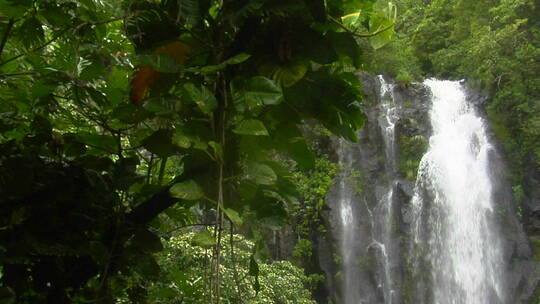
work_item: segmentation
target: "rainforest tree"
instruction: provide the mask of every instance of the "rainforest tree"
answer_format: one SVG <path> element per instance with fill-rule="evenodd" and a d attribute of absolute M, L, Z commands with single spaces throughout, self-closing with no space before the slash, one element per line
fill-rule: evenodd
<path fill-rule="evenodd" d="M 362 126 L 360 85 L 352 70 L 361 66 L 359 38 L 379 48 L 392 37 L 395 10 L 391 4 L 366 0 L 298 1 L 178 0 L 0 0 L 0 262 L 1 266 L 0 297 L 7 303 L 112 303 L 118 295 L 129 294 L 133 302 L 146 302 L 145 286 L 131 286 L 126 278 L 135 275 L 151 279 L 160 277 L 160 267 L 153 254 L 162 250 L 160 237 L 168 238 L 176 228 L 188 225 L 214 226 L 199 232 L 196 239 L 211 247 L 209 302 L 218 303 L 222 300 L 222 251 L 225 229 L 253 231 L 264 225 L 279 226 L 287 220 L 286 206 L 298 195 L 291 177 L 289 162 L 303 171 L 314 167 L 314 158 L 299 127 L 305 120 L 316 120 L 336 135 L 356 141 L 355 131 Z M 254 272 L 256 292 L 261 288 Z"/>

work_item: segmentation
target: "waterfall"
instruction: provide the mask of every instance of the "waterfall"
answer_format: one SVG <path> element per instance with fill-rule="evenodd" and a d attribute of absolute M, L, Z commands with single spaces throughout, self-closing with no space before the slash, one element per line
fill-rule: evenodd
<path fill-rule="evenodd" d="M 432 93 L 432 107 L 430 111 L 430 117 L 433 133 L 429 141 L 429 148 L 421 160 L 412 205 L 414 209 L 414 220 L 412 228 L 412 237 L 411 256 L 413 268 L 413 276 L 416 280 L 415 303 L 460 304 L 488 304 L 507 303 L 504 287 L 504 266 L 499 229 L 496 224 L 491 182 L 489 174 L 489 155 L 494 150 L 487 137 L 485 124 L 468 101 L 463 87 L 459 82 L 451 81 L 428 80 L 424 83 L 429 87 Z"/>
<path fill-rule="evenodd" d="M 479 115 L 460 82 L 428 80 L 411 88 L 402 88 L 380 76 L 367 79 L 375 101 L 366 111 L 368 120 L 364 129 L 359 132 L 360 143 L 356 144 L 341 140 L 337 142 L 337 154 L 341 170 L 327 201 L 331 202 L 332 229 L 336 246 L 333 258 L 335 269 L 325 268 L 330 286 L 335 286 L 330 301 L 339 304 L 400 304 L 404 303 L 427 304 L 510 304 L 515 296 L 518 284 L 505 279 L 510 276 L 513 256 L 526 257 L 527 248 L 512 251 L 523 243 L 523 232 L 513 214 L 511 203 L 502 181 L 494 147 L 489 141 L 484 120 Z M 417 162 L 421 158 L 415 182 L 409 175 L 403 176 L 404 164 L 410 168 L 411 150 L 406 150 L 411 138 L 430 138 L 427 150 L 416 151 Z M 358 176 L 363 180 L 358 192 Z"/>
<path fill-rule="evenodd" d="M 384 299 L 384 304 L 392 304 L 394 295 L 392 272 L 391 269 L 395 258 L 391 254 L 395 252 L 392 229 L 394 214 L 393 206 L 394 192 L 394 188 L 396 184 L 396 166 L 395 143 L 395 125 L 399 117 L 397 114 L 397 108 L 394 99 L 394 85 L 386 82 L 384 78 L 379 75 L 378 78 L 381 86 L 380 93 L 381 100 L 380 107 L 379 125 L 384 142 L 385 158 L 385 170 L 386 176 L 384 193 L 376 206 L 376 217 L 377 219 L 373 235 L 373 244 L 377 245 L 380 249 L 379 258 L 379 263 L 381 266 L 379 284 L 383 291 Z"/>
<path fill-rule="evenodd" d="M 354 210 L 353 201 L 354 197 L 353 188 L 348 180 L 346 172 L 343 169 L 339 179 L 338 200 L 339 216 L 341 227 L 341 242 L 340 247 L 342 260 L 343 290 L 344 304 L 360 303 L 361 298 L 358 287 L 361 282 L 358 276 L 358 271 L 356 263 L 357 257 L 357 252 L 355 239 L 358 237 L 356 230 L 357 223 Z M 353 155 L 351 149 L 347 149 L 346 143 L 340 140 L 338 150 L 339 162 L 343 167 L 348 168 L 352 165 L 353 159 Z"/>
<path fill-rule="evenodd" d="M 379 75 L 380 93 L 380 101 L 378 111 L 378 127 L 384 142 L 384 168 L 380 183 L 384 185 L 383 190 L 370 201 L 359 197 L 354 192 L 354 186 L 350 176 L 350 168 L 354 167 L 354 161 L 362 161 L 361 153 L 352 145 L 343 141 L 339 141 L 338 155 L 340 164 L 343 169 L 338 181 L 337 198 L 337 205 L 339 216 L 335 217 L 339 222 L 338 238 L 340 242 L 340 253 L 342 260 L 342 299 L 343 304 L 376 303 L 395 304 L 393 284 L 393 268 L 396 264 L 395 260 L 399 254 L 395 244 L 395 236 L 393 232 L 394 218 L 393 204 L 396 181 L 395 146 L 395 125 L 398 119 L 393 93 L 394 85 L 385 81 L 383 77 Z M 372 273 L 360 267 L 358 260 L 367 260 L 376 264 Z M 365 226 L 360 228 L 360 222 L 364 222 Z"/>

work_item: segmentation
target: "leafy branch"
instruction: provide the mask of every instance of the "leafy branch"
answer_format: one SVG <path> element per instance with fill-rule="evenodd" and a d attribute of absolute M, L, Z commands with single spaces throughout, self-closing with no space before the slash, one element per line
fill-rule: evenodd
<path fill-rule="evenodd" d="M 393 22 L 389 25 L 380 29 L 376 30 L 375 32 L 369 33 L 357 33 L 356 31 L 352 31 L 346 26 L 333 17 L 332 16 L 328 16 L 330 20 L 339 26 L 343 29 L 348 33 L 354 36 L 361 38 L 367 38 L 375 36 L 380 34 L 394 27 L 395 23 Z"/>
<path fill-rule="evenodd" d="M 38 51 L 48 46 L 56 41 L 60 38 L 66 33 L 70 30 L 72 30 L 75 32 L 85 26 L 94 26 L 106 24 L 125 19 L 125 16 L 96 22 L 86 22 L 79 24 L 74 30 L 72 27 L 68 27 L 61 30 L 54 37 L 38 46 L 28 51 L 14 56 L 0 63 L 0 67 L 8 63 L 18 59 L 27 55 Z M 0 55 L 5 43 L 5 39 L 7 42 L 7 37 L 8 31 L 6 31 L 1 46 L 0 51 Z"/>
<path fill-rule="evenodd" d="M 11 18 L 8 23 L 0 44 L 0 57 L 2 53 L 6 44 L 10 33 L 16 21 L 14 18 Z"/>

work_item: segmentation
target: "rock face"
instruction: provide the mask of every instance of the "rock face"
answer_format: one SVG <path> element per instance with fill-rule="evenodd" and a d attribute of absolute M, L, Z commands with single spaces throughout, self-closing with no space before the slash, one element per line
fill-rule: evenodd
<path fill-rule="evenodd" d="M 412 295 L 414 280 L 411 273 L 408 258 L 412 215 L 411 204 L 419 161 L 426 150 L 431 132 L 429 113 L 431 98 L 430 91 L 422 84 L 395 84 L 391 86 L 392 113 L 397 119 L 389 124 L 393 127 L 391 150 L 385 129 L 389 125 L 381 119 L 388 108 L 380 105 L 386 102 L 381 96 L 381 83 L 380 78 L 361 72 L 360 77 L 365 97 L 363 109 L 367 118 L 364 128 L 359 132 L 359 144 L 345 143 L 336 139 L 330 145 L 334 152 L 333 159 L 338 159 L 338 153 L 352 155 L 347 159 L 339 159 L 344 164 L 343 172 L 329 193 L 326 200 L 330 208 L 325 219 L 328 233 L 316 237 L 317 251 L 320 267 L 326 274 L 326 291 L 319 294 L 319 303 L 351 304 L 355 303 L 385 304 L 414 303 Z M 540 276 L 540 265 L 531 259 L 532 254 L 527 236 L 523 232 L 523 225 L 517 220 L 515 204 L 510 185 L 505 179 L 503 159 L 495 152 L 491 157 L 494 165 L 489 175 L 493 177 L 497 209 L 502 228 L 504 257 L 509 263 L 508 288 L 510 303 L 530 303 L 535 295 Z M 350 200 L 350 211 L 353 215 L 355 239 L 351 241 L 343 239 L 344 228 L 342 224 L 344 199 Z M 527 202 L 540 220 L 540 189 L 536 188 Z M 474 105 L 480 109 L 486 97 L 471 91 L 467 94 Z M 345 247 L 354 249 L 354 256 L 342 256 Z M 352 189 L 344 198 L 343 186 Z M 381 209 L 381 201 L 388 199 L 387 207 Z M 540 228 L 540 224 L 531 220 L 530 226 Z M 532 176 L 531 181 L 538 183 L 538 176 Z M 352 261 L 345 269 L 344 260 Z M 352 288 L 344 282 L 354 281 Z M 387 83 L 392 81 L 384 77 Z"/>

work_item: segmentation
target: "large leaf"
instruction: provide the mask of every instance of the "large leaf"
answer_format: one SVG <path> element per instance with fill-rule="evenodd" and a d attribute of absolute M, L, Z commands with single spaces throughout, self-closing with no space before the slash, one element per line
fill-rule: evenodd
<path fill-rule="evenodd" d="M 261 73 L 268 75 L 270 75 L 275 82 L 282 85 L 282 86 L 289 87 L 293 85 L 297 82 L 304 77 L 309 67 L 305 63 L 299 62 L 291 62 L 284 64 L 277 64 L 271 63 L 264 65 L 260 68 Z"/>
<path fill-rule="evenodd" d="M 142 141 L 143 146 L 149 151 L 161 157 L 167 157 L 173 155 L 177 152 L 178 148 L 172 143 L 172 132 L 168 130 L 163 130 L 163 129 L 155 132 L 151 135 Z"/>
<path fill-rule="evenodd" d="M 228 208 L 226 208 L 222 210 L 225 214 L 233 224 L 237 227 L 238 227 L 242 226 L 243 222 L 243 221 L 239 214 L 235 210 Z"/>
<path fill-rule="evenodd" d="M 189 100 L 195 103 L 200 108 L 203 113 L 208 114 L 213 112 L 217 106 L 217 101 L 215 97 L 210 90 L 208 90 L 203 84 L 196 85 L 192 83 L 186 83 L 183 87 Z"/>
<path fill-rule="evenodd" d="M 177 63 L 176 59 L 171 55 L 167 54 L 148 54 L 144 55 L 139 55 L 139 62 L 140 64 L 148 66 L 152 68 L 156 71 L 164 73 L 176 73 L 180 71 L 182 67 L 181 65 Z"/>
<path fill-rule="evenodd" d="M 389 18 L 384 14 L 380 12 L 371 14 L 369 23 L 370 25 L 370 32 L 374 33 L 377 32 L 379 33 L 369 38 L 369 42 L 374 49 L 378 49 L 386 45 L 393 39 L 394 29 L 393 25 L 394 21 Z"/>
<path fill-rule="evenodd" d="M 207 230 L 202 230 L 202 231 L 195 234 L 192 239 L 192 243 L 195 245 L 208 248 L 214 246 L 216 243 L 215 239 L 211 232 Z"/>
<path fill-rule="evenodd" d="M 181 182 L 174 185 L 170 188 L 169 192 L 173 197 L 186 200 L 197 200 L 203 198 L 204 194 L 202 190 L 197 183 L 191 180 Z"/>
<path fill-rule="evenodd" d="M 326 35 L 332 43 L 335 50 L 339 56 L 344 56 L 349 57 L 352 61 L 355 67 L 359 68 L 361 64 L 361 51 L 356 41 L 351 34 L 342 32 L 330 32 Z"/>
<path fill-rule="evenodd" d="M 265 136 L 269 135 L 267 130 L 263 123 L 261 121 L 253 119 L 248 119 L 241 121 L 233 131 L 234 132 L 238 134 L 245 135 Z"/>
<path fill-rule="evenodd" d="M 259 105 L 274 105 L 280 103 L 282 100 L 283 96 L 281 88 L 268 78 L 262 76 L 258 76 L 246 80 L 244 79 L 238 79 L 233 82 L 233 97 L 236 103 L 245 103 L 252 106 Z"/>
<path fill-rule="evenodd" d="M 273 185 L 277 180 L 277 176 L 270 166 L 260 163 L 255 162 L 251 162 L 247 164 L 247 178 L 258 184 L 265 185 Z"/>
<path fill-rule="evenodd" d="M 7 18 L 19 18 L 23 16 L 28 9 L 32 7 L 33 1 L 29 0 L 0 0 L 0 16 L 4 16 Z"/>
<path fill-rule="evenodd" d="M 118 147 L 117 139 L 113 136 L 103 135 L 88 133 L 77 133 L 77 137 L 82 143 L 87 145 L 92 148 L 95 148 L 109 152 L 113 152 L 117 151 Z"/>
<path fill-rule="evenodd" d="M 244 53 L 240 53 L 230 58 L 219 64 L 215 65 L 211 65 L 200 67 L 194 67 L 186 68 L 185 70 L 189 72 L 211 73 L 225 68 L 229 65 L 235 65 L 243 62 L 250 58 L 251 55 Z"/>
<path fill-rule="evenodd" d="M 29 48 L 36 45 L 44 40 L 44 31 L 41 23 L 34 17 L 26 19 L 19 29 L 18 37 L 21 41 L 25 47 Z"/>
<path fill-rule="evenodd" d="M 306 140 L 301 132 L 295 124 L 281 124 L 273 135 L 272 137 L 275 143 L 276 147 L 282 151 L 286 152 L 299 166 L 303 170 L 310 170 L 315 164 L 315 157 L 308 147 Z"/>

